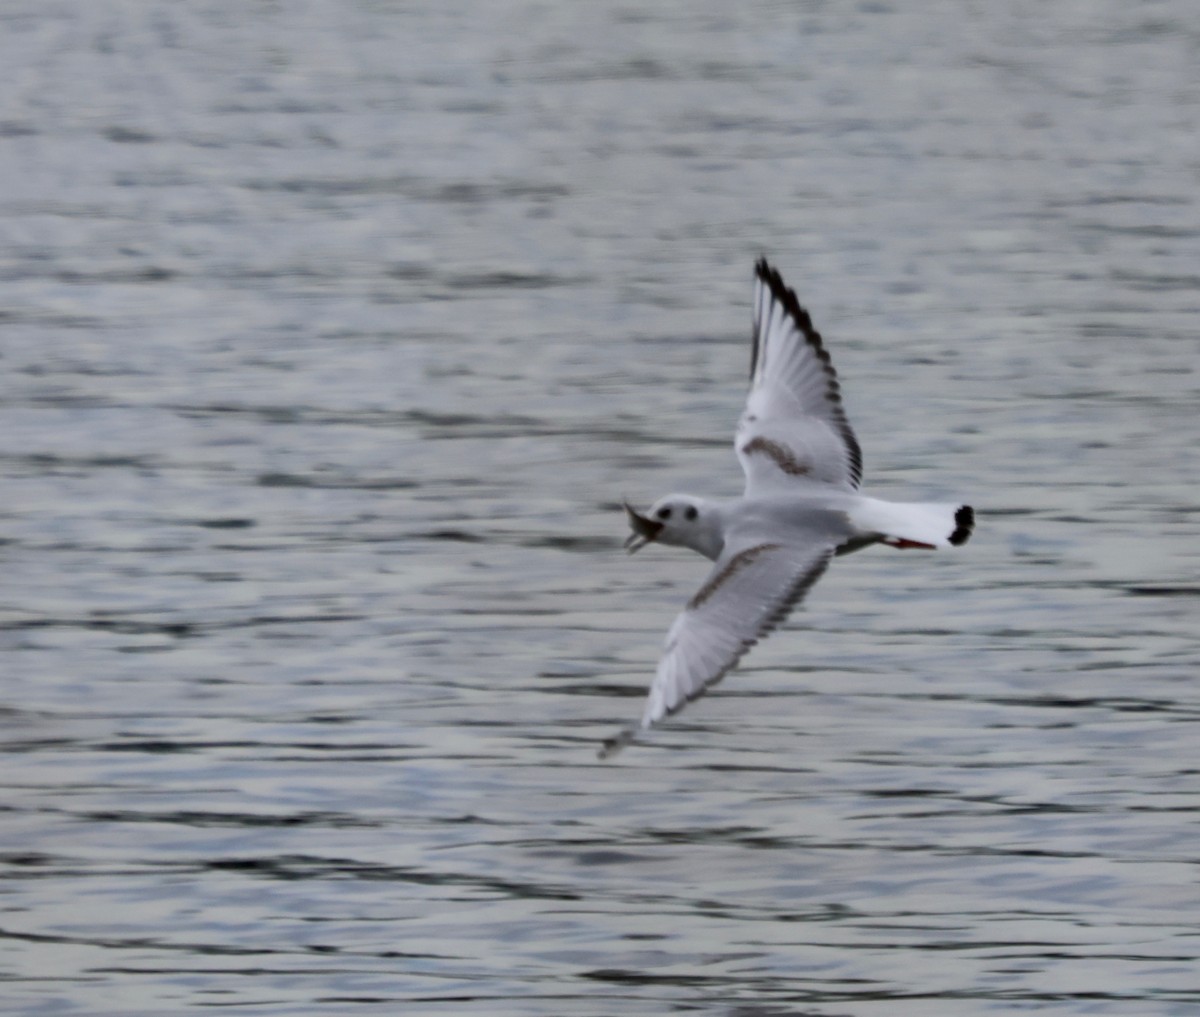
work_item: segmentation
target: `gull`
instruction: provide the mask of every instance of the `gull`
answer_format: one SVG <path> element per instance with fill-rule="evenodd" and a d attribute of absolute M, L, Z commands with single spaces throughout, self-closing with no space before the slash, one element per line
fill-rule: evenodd
<path fill-rule="evenodd" d="M 975 514 L 969 505 L 889 502 L 861 495 L 862 454 L 844 410 L 836 372 L 809 315 L 775 269 L 760 257 L 756 265 L 750 392 L 735 434 L 735 451 L 746 476 L 742 498 L 719 500 L 674 493 L 659 499 L 643 514 L 624 503 L 632 531 L 625 544 L 630 554 L 651 542 L 688 548 L 715 562 L 709 574 L 670 627 L 640 723 L 624 729 L 604 743 L 599 755 L 607 757 L 717 684 L 757 642 L 775 630 L 823 574 L 834 557 L 878 543 L 901 549 L 933 549 L 964 545 L 973 531 Z"/>

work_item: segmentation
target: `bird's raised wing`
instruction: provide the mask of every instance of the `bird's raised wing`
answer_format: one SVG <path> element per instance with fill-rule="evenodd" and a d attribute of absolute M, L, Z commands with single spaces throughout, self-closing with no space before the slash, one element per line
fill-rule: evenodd
<path fill-rule="evenodd" d="M 730 541 L 704 582 L 670 628 L 639 728 L 645 729 L 677 711 L 722 679 L 748 650 L 780 624 L 826 569 L 837 547 L 834 541 L 799 544 L 742 539 Z M 625 729 L 604 743 L 602 757 L 617 751 L 637 734 L 639 725 Z"/>
<path fill-rule="evenodd" d="M 790 487 L 798 483 L 820 483 L 856 490 L 863 474 L 861 450 L 843 409 L 836 372 L 811 319 L 776 271 L 762 258 L 756 265 L 751 390 L 735 438 L 735 449 L 745 471 L 747 496 Z"/>

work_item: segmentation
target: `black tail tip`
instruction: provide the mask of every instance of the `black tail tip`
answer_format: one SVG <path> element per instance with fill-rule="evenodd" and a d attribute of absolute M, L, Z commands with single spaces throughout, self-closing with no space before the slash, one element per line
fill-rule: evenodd
<path fill-rule="evenodd" d="M 954 516 L 956 528 L 948 538 L 951 545 L 958 546 L 965 544 L 973 532 L 975 519 L 972 506 L 965 505 L 958 508 Z"/>

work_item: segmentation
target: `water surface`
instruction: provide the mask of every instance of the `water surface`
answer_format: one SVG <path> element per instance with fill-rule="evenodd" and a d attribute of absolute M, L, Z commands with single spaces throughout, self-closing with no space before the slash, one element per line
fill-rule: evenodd
<path fill-rule="evenodd" d="M 887 3 L 572 5 L 237 4 L 17 4 L 3 15 L 2 259 L 0 713 L 5 818 L 0 833 L 0 992 L 13 1012 L 125 1017 L 211 1008 L 266 1014 L 636 1015 L 696 1011 L 750 1017 L 931 1017 L 1002 1012 L 1184 1016 L 1200 1007 L 1197 786 L 1200 526 L 1195 501 L 1200 41 L 1188 3 L 909 8 Z M 794 619 L 712 695 L 610 763 L 596 760 L 598 742 L 638 714 L 664 631 L 707 567 L 678 550 L 622 556 L 622 496 L 644 504 L 673 489 L 727 496 L 741 486 L 729 440 L 744 395 L 753 258 L 768 253 L 811 309 L 839 366 L 873 494 L 975 502 L 980 526 L 966 549 L 939 556 L 873 550 L 838 562 Z"/>

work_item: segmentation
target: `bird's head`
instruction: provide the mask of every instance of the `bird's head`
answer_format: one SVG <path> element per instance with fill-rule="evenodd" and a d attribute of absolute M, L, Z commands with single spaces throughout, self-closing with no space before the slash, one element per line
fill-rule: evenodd
<path fill-rule="evenodd" d="M 632 554 L 650 542 L 689 547 L 709 557 L 716 557 L 711 548 L 714 532 L 712 513 L 703 500 L 686 495 L 674 494 L 657 500 L 643 516 L 627 503 L 624 505 L 632 532 L 624 543 L 628 552 Z"/>

